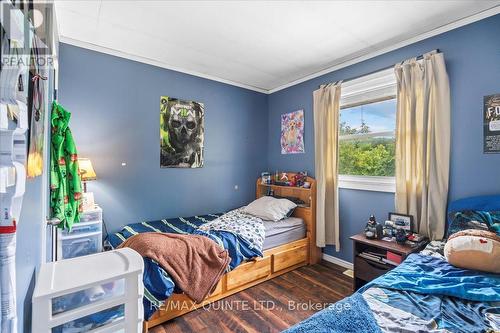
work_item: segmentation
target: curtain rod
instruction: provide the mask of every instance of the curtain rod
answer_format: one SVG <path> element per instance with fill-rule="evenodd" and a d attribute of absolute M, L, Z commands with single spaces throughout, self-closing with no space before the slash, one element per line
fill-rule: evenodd
<path fill-rule="evenodd" d="M 397 64 L 395 64 L 379 69 L 353 77 L 350 78 L 345 80 L 341 80 L 343 84 L 344 83 L 366 76 L 391 68 L 392 68 Z M 416 60 L 421 60 L 423 59 L 425 55 L 439 53 L 439 49 L 434 49 L 434 50 L 427 52 L 416 57 Z M 331 82 L 326 84 L 321 84 L 319 87 L 329 84 L 333 83 Z M 339 80 L 338 80 L 334 82 L 341 81 Z"/>

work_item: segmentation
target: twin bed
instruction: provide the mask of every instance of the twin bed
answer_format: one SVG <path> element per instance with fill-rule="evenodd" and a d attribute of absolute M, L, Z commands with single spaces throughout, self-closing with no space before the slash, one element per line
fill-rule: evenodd
<path fill-rule="evenodd" d="M 210 214 L 201 216 L 183 217 L 138 223 L 128 225 L 120 232 L 110 235 L 108 239 L 113 248 L 120 246 L 124 241 L 137 234 L 149 232 L 202 235 L 210 238 L 228 251 L 231 261 L 227 270 L 211 294 L 202 303 L 196 303 L 178 289 L 170 276 L 159 264 L 148 258 L 144 258 L 144 272 L 143 279 L 145 290 L 144 305 L 145 319 L 143 327 L 145 333 L 152 327 L 262 282 L 308 264 L 317 263 L 320 259 L 320 249 L 316 247 L 315 219 L 316 215 L 316 181 L 308 176 L 307 181 L 311 184 L 310 188 L 300 188 L 261 184 L 260 177 L 256 183 L 256 199 L 265 196 L 271 187 L 275 196 L 292 197 L 300 200 L 304 203 L 295 208 L 291 216 L 277 222 L 263 221 L 265 236 L 262 253 L 258 251 L 237 234 L 224 232 L 206 233 L 200 230 L 223 215 L 223 213 Z"/>

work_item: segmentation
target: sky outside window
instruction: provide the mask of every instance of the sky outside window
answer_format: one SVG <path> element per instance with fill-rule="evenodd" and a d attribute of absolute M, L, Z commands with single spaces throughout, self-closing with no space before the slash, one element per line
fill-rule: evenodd
<path fill-rule="evenodd" d="M 365 124 L 369 126 L 371 132 L 377 132 L 394 131 L 396 126 L 396 99 L 392 99 L 384 101 L 353 107 L 341 110 L 340 115 L 340 123 L 345 122 L 345 124 L 351 128 L 359 130 L 361 127 L 363 119 Z"/>

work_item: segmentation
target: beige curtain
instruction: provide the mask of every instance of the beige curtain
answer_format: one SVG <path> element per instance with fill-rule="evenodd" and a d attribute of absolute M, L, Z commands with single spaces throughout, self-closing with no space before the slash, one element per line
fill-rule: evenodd
<path fill-rule="evenodd" d="M 317 184 L 317 206 L 316 229 L 316 242 L 318 247 L 324 247 L 327 245 L 335 245 L 338 252 L 340 248 L 339 239 L 338 186 L 338 140 L 339 126 L 340 82 L 323 86 L 313 92 L 314 106 L 315 157 L 315 173 Z"/>
<path fill-rule="evenodd" d="M 396 212 L 413 215 L 418 232 L 433 239 L 441 239 L 444 235 L 449 176 L 450 142 L 450 99 L 449 82 L 445 66 L 443 53 L 434 53 L 425 54 L 423 60 L 411 59 L 395 66 L 395 71 L 397 78 L 397 113 L 396 136 Z"/>

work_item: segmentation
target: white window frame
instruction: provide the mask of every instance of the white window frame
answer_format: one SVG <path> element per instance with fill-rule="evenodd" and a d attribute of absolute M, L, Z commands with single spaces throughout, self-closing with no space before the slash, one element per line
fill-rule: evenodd
<path fill-rule="evenodd" d="M 396 98 L 396 79 L 393 68 L 389 68 L 378 72 L 354 79 L 342 84 L 340 105 L 341 109 L 352 107 L 357 105 L 361 105 Z M 339 188 L 394 193 L 396 189 L 395 177 L 375 176 L 349 175 L 338 175 Z M 376 132 L 364 134 L 356 134 L 339 136 L 339 141 L 358 138 L 365 138 L 381 136 L 394 135 L 396 131 L 386 131 L 384 132 Z"/>

